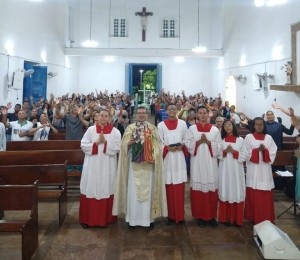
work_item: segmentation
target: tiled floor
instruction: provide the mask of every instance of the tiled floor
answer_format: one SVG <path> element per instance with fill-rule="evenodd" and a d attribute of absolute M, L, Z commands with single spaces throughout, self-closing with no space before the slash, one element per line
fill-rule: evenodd
<path fill-rule="evenodd" d="M 78 224 L 79 192 L 74 192 L 69 196 L 68 209 L 68 215 L 62 227 L 58 227 L 58 208 L 56 202 L 43 202 L 39 204 L 39 246 L 32 259 L 53 259 L 57 260 L 68 259 L 106 259 L 110 260 L 119 259 L 189 259 L 263 259 L 258 250 L 253 239 L 253 225 L 247 221 L 242 228 L 232 227 L 226 227 L 222 225 L 215 229 L 209 227 L 201 228 L 197 226 L 191 215 L 189 200 L 189 189 L 187 185 L 186 194 L 186 224 L 166 226 L 163 219 L 156 220 L 154 229 L 140 228 L 129 230 L 122 217 L 115 223 L 106 228 L 94 228 L 84 229 Z M 19 234 L 0 233 L 0 259 L 21 259 L 21 239 Z M 285 213 L 281 218 L 276 220 L 276 225 L 288 235 L 298 248 L 300 248 L 300 218 Z M 275 207 L 277 215 L 290 205 L 290 201 L 282 191 L 275 191 Z"/>

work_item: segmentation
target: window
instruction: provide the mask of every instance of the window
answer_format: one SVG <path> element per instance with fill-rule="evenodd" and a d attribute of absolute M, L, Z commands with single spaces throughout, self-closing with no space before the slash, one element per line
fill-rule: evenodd
<path fill-rule="evenodd" d="M 176 37 L 176 23 L 175 19 L 165 19 L 163 20 L 162 37 L 167 38 L 172 38 Z"/>
<path fill-rule="evenodd" d="M 114 18 L 113 21 L 113 36 L 116 37 L 126 37 L 126 19 L 124 18 Z"/>

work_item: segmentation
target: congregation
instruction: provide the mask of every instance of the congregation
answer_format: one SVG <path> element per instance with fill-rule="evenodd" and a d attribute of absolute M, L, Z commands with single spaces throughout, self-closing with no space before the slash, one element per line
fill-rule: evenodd
<path fill-rule="evenodd" d="M 190 181 L 190 199 L 192 214 L 200 227 L 210 226 L 216 228 L 219 222 L 227 225 L 242 226 L 244 219 L 249 220 L 255 224 L 268 220 L 275 222 L 273 195 L 274 184 L 271 166 L 276 156 L 276 151 L 282 149 L 283 133 L 292 135 L 295 127 L 299 131 L 299 119 L 291 108 L 285 109 L 274 103 L 273 109 L 278 109 L 291 117 L 292 125 L 288 128 L 276 121 L 272 110 L 266 111 L 266 118 L 260 116 L 250 119 L 243 112 L 238 113 L 234 105 L 230 106 L 228 100 L 224 104 L 220 94 L 214 98 L 205 96 L 202 92 L 186 97 L 184 90 L 179 95 L 163 92 L 148 97 L 146 106 L 136 104 L 135 98 L 122 92 L 110 93 L 95 90 L 95 93 L 65 95 L 56 98 L 51 94 L 49 100 L 45 99 L 34 101 L 32 97 L 24 100 L 23 105 L 15 104 L 13 113 L 8 112 L 12 107 L 11 103 L 1 107 L 0 122 L 0 151 L 6 151 L 6 141 L 47 141 L 50 133 L 55 134 L 65 130 L 65 140 L 81 140 L 81 148 L 85 155 L 80 186 L 79 223 L 85 228 L 96 226 L 104 227 L 116 221 L 118 215 L 125 214 L 125 220 L 131 230 L 136 226 L 153 227 L 156 218 L 165 216 L 167 225 L 184 224 L 184 202 L 185 182 Z M 251 131 L 244 139 L 239 136 L 238 129 L 245 127 Z M 155 120 L 154 125 L 148 121 L 148 104 Z"/>

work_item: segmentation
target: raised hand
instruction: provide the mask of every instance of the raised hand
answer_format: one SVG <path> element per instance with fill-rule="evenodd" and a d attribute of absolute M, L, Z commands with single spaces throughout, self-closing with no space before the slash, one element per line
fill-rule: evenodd
<path fill-rule="evenodd" d="M 272 103 L 272 107 L 275 109 L 281 109 L 281 106 L 280 105 L 276 103 Z"/>
<path fill-rule="evenodd" d="M 12 109 L 12 103 L 10 101 L 6 106 L 6 107 L 8 111 L 11 107 Z"/>

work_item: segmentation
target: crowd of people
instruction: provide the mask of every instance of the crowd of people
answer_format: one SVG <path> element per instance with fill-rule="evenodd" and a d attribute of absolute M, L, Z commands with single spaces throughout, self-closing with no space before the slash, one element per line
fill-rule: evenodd
<path fill-rule="evenodd" d="M 179 95 L 163 92 L 158 95 L 148 96 L 150 112 L 156 120 L 152 125 L 148 120 L 148 109 L 144 106 L 137 106 L 133 97 L 121 92 L 112 93 L 98 91 L 87 95 L 79 94 L 65 95 L 56 99 L 52 93 L 49 100 L 43 99 L 34 102 L 32 97 L 23 102 L 23 106 L 16 104 L 13 113 L 7 113 L 12 107 L 11 103 L 1 107 L 0 140 L 0 149 L 5 152 L 6 140 L 19 141 L 31 140 L 36 141 L 47 140 L 50 132 L 57 134 L 59 129 L 66 129 L 66 140 L 81 140 L 81 147 L 85 155 L 80 186 L 81 194 L 80 198 L 79 221 L 85 229 L 90 226 L 105 226 L 116 221 L 117 216 L 123 213 L 130 229 L 136 226 L 152 227 L 157 217 L 166 217 L 166 225 L 185 223 L 184 202 L 185 185 L 190 175 L 190 198 L 192 214 L 201 228 L 205 226 L 218 227 L 217 219 L 226 225 L 242 226 L 245 218 L 256 224 L 267 219 L 274 223 L 274 211 L 273 192 L 274 184 L 271 165 L 275 158 L 277 150 L 282 149 L 282 133 L 293 135 L 295 126 L 299 131 L 299 120 L 292 108 L 284 109 L 277 104 L 273 104 L 273 109 L 279 109 L 293 119 L 290 129 L 276 121 L 272 110 L 266 111 L 266 119 L 258 116 L 252 120 L 243 113 L 239 113 L 227 101 L 223 104 L 221 96 L 209 98 L 200 93 L 186 97 L 184 91 Z M 238 129 L 241 125 L 252 131 L 244 139 L 238 136 Z M 246 161 L 247 174 L 243 169 Z M 163 113 L 168 117 L 163 120 Z"/>

